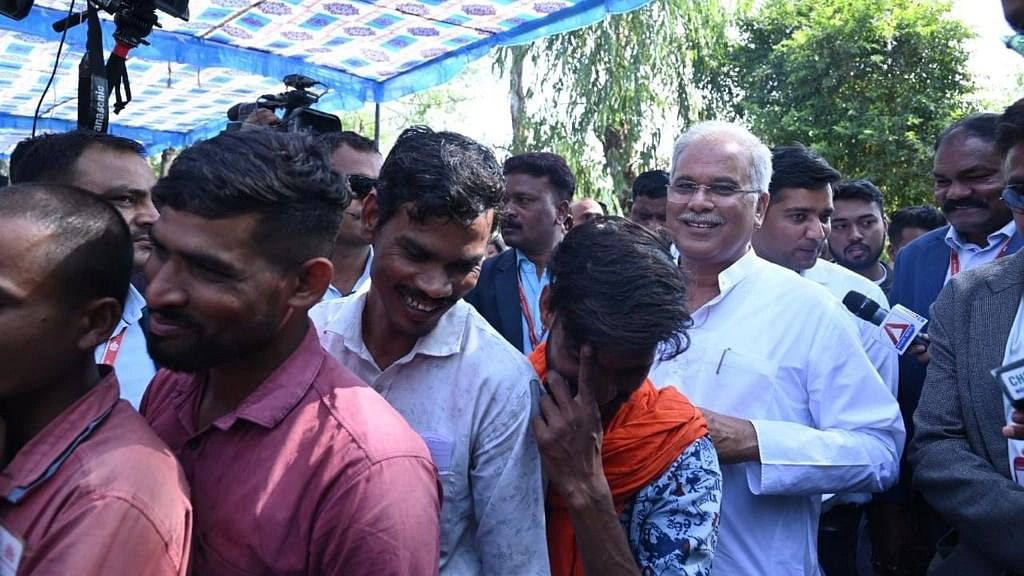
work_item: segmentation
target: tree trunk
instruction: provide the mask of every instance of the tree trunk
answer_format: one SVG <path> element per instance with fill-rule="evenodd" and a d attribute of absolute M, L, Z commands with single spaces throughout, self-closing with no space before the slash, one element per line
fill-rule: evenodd
<path fill-rule="evenodd" d="M 524 65 L 529 49 L 528 45 L 512 47 L 510 51 L 512 60 L 509 69 L 510 97 L 510 110 L 513 133 L 512 148 L 512 154 L 518 154 L 526 151 L 528 137 L 525 113 L 527 96 L 525 91 L 523 73 Z"/>

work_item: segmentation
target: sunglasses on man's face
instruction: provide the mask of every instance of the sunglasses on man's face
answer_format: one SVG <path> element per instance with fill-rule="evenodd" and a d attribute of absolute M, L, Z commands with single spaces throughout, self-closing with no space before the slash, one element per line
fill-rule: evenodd
<path fill-rule="evenodd" d="M 1005 187 L 1001 195 L 1001 198 L 1007 206 L 1016 211 L 1024 211 L 1024 184 L 1013 184 Z"/>
<path fill-rule="evenodd" d="M 355 174 L 352 174 L 347 177 L 350 188 L 357 199 L 361 200 L 366 197 L 369 193 L 377 184 L 377 179 Z"/>

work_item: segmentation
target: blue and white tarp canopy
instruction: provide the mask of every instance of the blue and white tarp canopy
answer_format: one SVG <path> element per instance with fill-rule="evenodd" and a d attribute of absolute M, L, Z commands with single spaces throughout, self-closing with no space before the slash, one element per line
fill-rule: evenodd
<path fill-rule="evenodd" d="M 225 109 L 236 103 L 253 101 L 260 95 L 282 92 L 284 75 L 298 73 L 319 80 L 331 89 L 316 107 L 329 113 L 357 109 L 367 102 L 385 102 L 449 81 L 469 62 L 486 55 L 492 47 L 523 43 L 597 22 L 608 14 L 625 12 L 647 4 L 646 0 L 191 0 L 189 22 L 158 12 L 163 29 L 156 29 L 148 38 L 152 45 L 133 49 L 128 64 L 133 100 L 124 111 L 112 118 L 110 132 L 138 139 L 154 152 L 168 146 L 179 147 L 220 132 L 226 123 Z M 27 18 L 18 22 L 0 16 L 0 151 L 6 152 L 30 131 L 35 109 L 55 63 L 60 37 L 50 26 L 67 14 L 72 0 L 38 0 Z M 52 87 L 42 105 L 38 130 L 61 131 L 76 127 L 78 66 L 86 45 L 86 25 L 69 30 Z M 114 23 L 103 13 L 105 58 L 113 45 Z M 74 11 L 85 10 L 85 0 L 76 0 Z"/>

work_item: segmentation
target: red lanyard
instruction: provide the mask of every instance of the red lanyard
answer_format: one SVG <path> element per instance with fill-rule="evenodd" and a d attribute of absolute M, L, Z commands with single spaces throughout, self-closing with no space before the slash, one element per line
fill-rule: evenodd
<path fill-rule="evenodd" d="M 529 304 L 525 295 L 521 282 L 518 283 L 520 302 L 522 311 L 527 324 L 528 331 L 528 335 L 532 348 L 536 348 L 543 339 L 546 334 L 546 328 L 542 327 L 542 331 L 539 338 L 536 333 L 535 326 Z"/>
<path fill-rule="evenodd" d="M 110 338 L 107 343 L 106 348 L 102 357 L 100 364 L 111 366 L 113 367 L 120 351 L 124 337 L 128 327 L 126 326 L 115 335 Z"/>
<path fill-rule="evenodd" d="M 961 269 L 960 261 L 958 253 L 955 248 L 951 248 L 950 263 L 950 278 L 960 273 Z M 996 260 L 1000 259 L 1006 255 L 1010 241 L 1009 237 L 1003 244 L 1002 249 L 997 253 Z"/>

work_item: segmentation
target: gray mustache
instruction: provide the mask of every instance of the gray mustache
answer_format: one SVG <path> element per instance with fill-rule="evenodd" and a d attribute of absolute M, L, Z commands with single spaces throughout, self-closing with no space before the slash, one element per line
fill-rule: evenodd
<path fill-rule="evenodd" d="M 690 214 L 684 214 L 679 217 L 679 220 L 687 224 L 708 225 L 720 225 L 725 223 L 725 220 L 719 216 L 710 214 L 705 214 L 701 215 L 689 213 Z"/>

